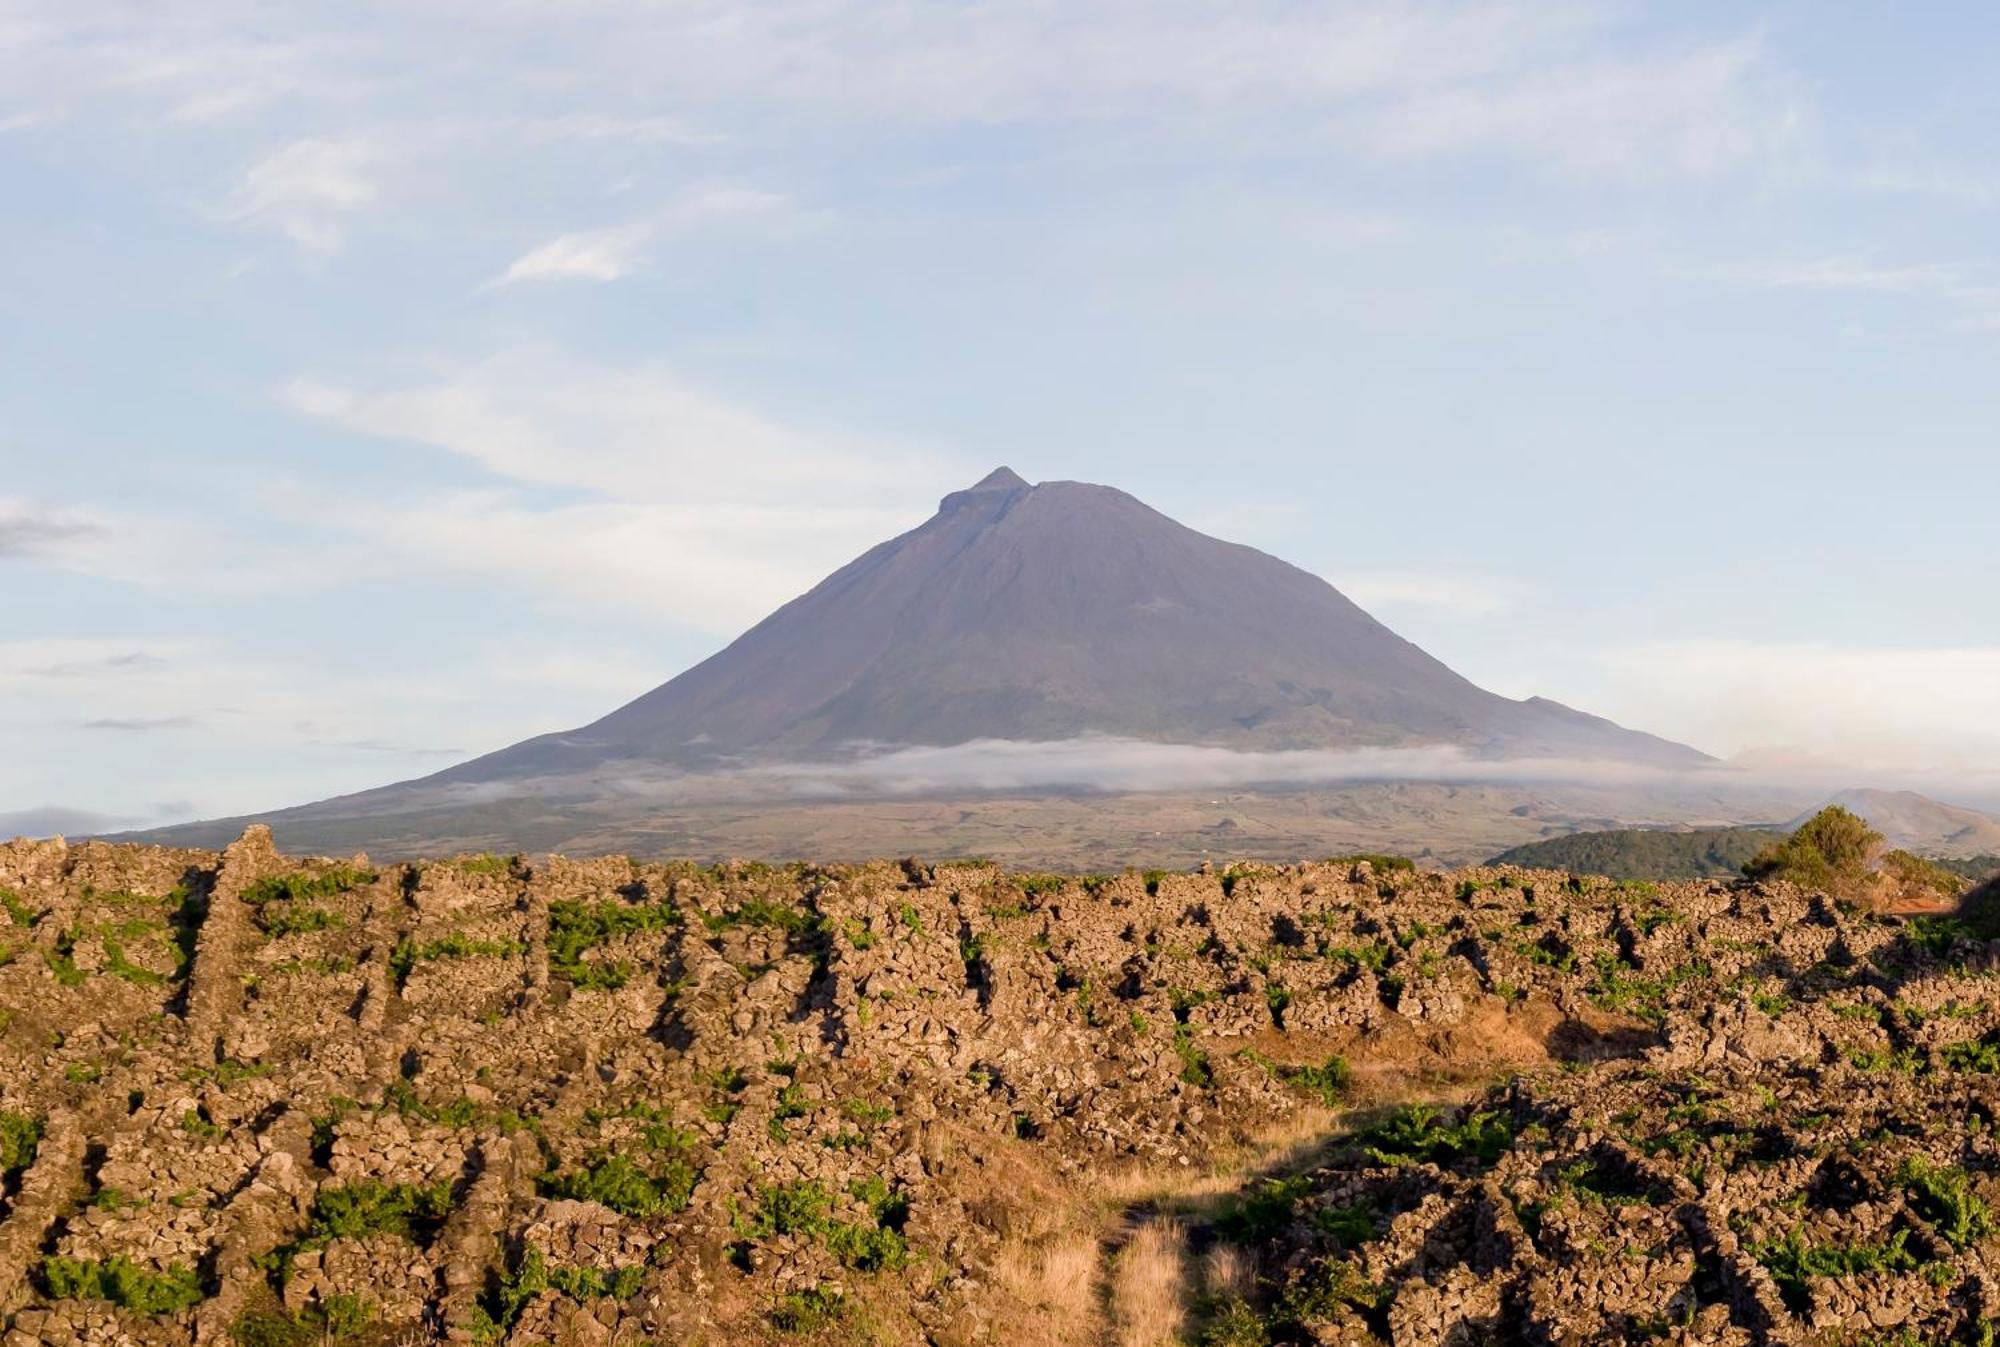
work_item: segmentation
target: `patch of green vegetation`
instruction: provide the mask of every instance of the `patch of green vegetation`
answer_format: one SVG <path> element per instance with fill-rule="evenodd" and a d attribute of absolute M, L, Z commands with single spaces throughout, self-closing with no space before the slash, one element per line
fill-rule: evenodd
<path fill-rule="evenodd" d="M 1271 1341 L 1268 1327 L 1252 1306 L 1239 1296 L 1229 1296 L 1218 1299 L 1211 1299 L 1200 1306 L 1203 1316 L 1201 1332 L 1196 1341 L 1199 1347 L 1268 1347 Z"/>
<path fill-rule="evenodd" d="M 1174 1037 L 1174 1049 L 1182 1064 L 1179 1079 L 1188 1084 L 1203 1089 L 1212 1088 L 1214 1081 L 1212 1065 L 1207 1053 L 1194 1043 L 1192 1027 L 1182 1022 L 1176 1026 Z"/>
<path fill-rule="evenodd" d="M 42 950 L 44 959 L 59 985 L 73 988 L 83 985 L 87 976 L 74 960 L 74 950 L 82 935 L 81 927 L 72 926 L 58 933 L 52 948 Z"/>
<path fill-rule="evenodd" d="M 314 871 L 299 871 L 258 881 L 242 891 L 243 901 L 259 906 L 273 902 L 293 902 L 327 898 L 351 891 L 377 881 L 378 873 L 372 869 L 341 864 Z"/>
<path fill-rule="evenodd" d="M 774 1328 L 785 1334 L 804 1335 L 822 1332 L 842 1319 L 846 1311 L 845 1298 L 839 1290 L 822 1286 L 816 1286 L 801 1291 L 788 1293 L 779 1297 L 768 1316 Z"/>
<path fill-rule="evenodd" d="M 453 932 L 446 937 L 431 941 L 419 941 L 409 938 L 401 940 L 390 955 L 389 968 L 396 985 L 401 987 L 418 964 L 436 960 L 486 957 L 499 958 L 518 957 L 525 948 L 519 941 L 509 939 L 477 939 L 460 932 Z"/>
<path fill-rule="evenodd" d="M 2000 1074 L 2000 1036 L 1990 1034 L 1978 1039 L 1946 1045 L 1937 1054 L 1940 1064 L 1948 1070 L 1980 1074 Z"/>
<path fill-rule="evenodd" d="M 1729 879 L 1741 873 L 1745 862 L 1783 835 L 1755 827 L 1702 827 L 1685 832 L 1651 827 L 1616 827 L 1531 842 L 1491 858 L 1487 865 L 1519 865 L 1524 869 L 1565 869 L 1574 875 L 1605 875 L 1611 879 Z"/>
<path fill-rule="evenodd" d="M 1286 1288 L 1277 1308 L 1279 1321 L 1299 1329 L 1331 1319 L 1344 1307 L 1368 1313 L 1385 1309 L 1393 1295 L 1389 1289 L 1369 1281 L 1358 1268 L 1344 1260 L 1325 1260 L 1296 1279 Z"/>
<path fill-rule="evenodd" d="M 1359 1134 L 1355 1140 L 1369 1158 L 1382 1165 L 1427 1162 L 1445 1166 L 1472 1159 L 1482 1168 L 1494 1165 L 1512 1142 L 1514 1129 L 1506 1117 L 1497 1111 L 1467 1110 L 1455 1121 L 1448 1121 L 1439 1108 L 1429 1105 L 1407 1105 L 1395 1111 L 1385 1120 Z"/>
<path fill-rule="evenodd" d="M 1989 1207 L 1971 1188 L 1970 1176 L 1961 1168 L 1936 1164 L 1919 1156 L 1911 1156 L 1897 1170 L 1896 1180 L 1908 1190 L 1917 1208 L 1955 1248 L 1964 1251 L 1995 1230 L 1995 1223 Z"/>
<path fill-rule="evenodd" d="M 1596 978 L 1586 992 L 1595 1004 L 1614 1013 L 1629 1014 L 1657 1025 L 1665 1021 L 1667 999 L 1684 985 L 1713 978 L 1713 969 L 1705 960 L 1693 959 L 1654 977 L 1639 976 L 1630 966 L 1615 956 L 1606 953 L 1598 955 L 1594 962 Z"/>
<path fill-rule="evenodd" d="M 1920 1260 L 1905 1247 L 1909 1231 L 1899 1230 L 1886 1241 L 1873 1244 L 1809 1246 L 1800 1230 L 1795 1228 L 1782 1238 L 1751 1246 L 1747 1250 L 1769 1270 L 1787 1304 L 1797 1312 L 1807 1305 L 1806 1282 L 1813 1277 L 1845 1277 L 1871 1273 L 1915 1271 Z"/>
<path fill-rule="evenodd" d="M 517 1266 L 491 1284 L 481 1297 L 470 1328 L 476 1343 L 501 1343 L 518 1320 L 523 1309 L 543 1292 L 553 1291 L 577 1303 L 607 1298 L 626 1300 L 636 1295 L 644 1284 L 645 1268 L 635 1265 L 606 1269 L 574 1265 L 551 1265 L 542 1250 L 530 1244 L 524 1251 Z"/>
<path fill-rule="evenodd" d="M 902 1231 L 908 1215 L 908 1197 L 892 1188 L 878 1175 L 851 1182 L 848 1193 L 869 1208 L 871 1223 L 834 1221 L 834 1197 L 821 1183 L 805 1181 L 759 1189 L 757 1210 L 749 1219 L 738 1221 L 738 1233 L 751 1240 L 784 1234 L 822 1239 L 829 1252 L 845 1265 L 859 1271 L 872 1272 L 901 1267 L 908 1259 L 908 1247 Z"/>
<path fill-rule="evenodd" d="M 147 968 L 130 962 L 120 941 L 114 935 L 106 934 L 100 937 L 105 956 L 105 972 L 137 986 L 152 988 L 166 986 L 168 978 Z"/>
<path fill-rule="evenodd" d="M 1311 1179 L 1307 1176 L 1260 1180 L 1226 1207 L 1215 1220 L 1214 1226 L 1218 1235 L 1233 1242 L 1259 1241 L 1278 1236 L 1291 1224 L 1298 1201 L 1311 1191 Z"/>
<path fill-rule="evenodd" d="M 1358 945 L 1341 945 L 1329 946 L 1323 950 L 1323 956 L 1329 960 L 1349 962 L 1379 974 L 1389 966 L 1393 951 L 1387 942 L 1377 941 Z"/>
<path fill-rule="evenodd" d="M 629 980 L 631 969 L 627 963 L 600 964 L 585 959 L 591 950 L 621 936 L 661 930 L 679 923 L 681 914 L 667 901 L 633 903 L 614 898 L 592 902 L 565 899 L 550 902 L 547 946 L 549 975 L 563 979 L 580 989 L 617 989 Z"/>
<path fill-rule="evenodd" d="M 40 913 L 29 905 L 21 895 L 10 888 L 0 887 L 0 912 L 4 912 L 10 923 L 22 927 L 32 927 L 37 924 L 40 918 Z"/>
<path fill-rule="evenodd" d="M 896 1115 L 893 1105 L 851 1098 L 842 1105 L 842 1110 L 849 1119 L 864 1126 L 872 1126 L 887 1122 Z"/>
<path fill-rule="evenodd" d="M 1971 886 L 1971 881 L 1953 870 L 1905 850 L 1894 850 L 1885 855 L 1881 862 L 1882 871 L 1903 887 L 1905 891 L 1927 892 L 1942 898 L 1958 898 Z"/>
<path fill-rule="evenodd" d="M 0 1110 L 0 1179 L 10 1179 L 27 1169 L 34 1159 L 43 1134 L 43 1123 L 41 1119 L 19 1111 Z"/>
<path fill-rule="evenodd" d="M 377 1311 L 373 1302 L 357 1295 L 335 1294 L 321 1303 L 296 1312 L 246 1310 L 231 1327 L 231 1335 L 239 1347 L 327 1347 L 356 1340 L 373 1326 Z"/>
<path fill-rule="evenodd" d="M 456 858 L 450 862 L 451 866 L 464 874 L 489 877 L 499 877 L 511 875 L 520 858 L 516 856 L 504 856 L 491 853 L 480 853 Z"/>
<path fill-rule="evenodd" d="M 307 1240 L 322 1243 L 341 1238 L 361 1240 L 381 1233 L 409 1239 L 428 1238 L 449 1214 L 453 1206 L 451 1185 L 446 1179 L 423 1185 L 363 1180 L 320 1190 L 313 1201 Z"/>
<path fill-rule="evenodd" d="M 674 1214 L 686 1208 L 699 1175 L 693 1164 L 677 1156 L 661 1159 L 653 1168 L 643 1168 L 627 1156 L 597 1152 L 587 1157 L 582 1167 L 565 1175 L 544 1175 L 540 1184 L 546 1196 L 597 1202 L 624 1216 L 642 1218 Z"/>
<path fill-rule="evenodd" d="M 43 1259 L 40 1276 L 50 1298 L 106 1301 L 132 1313 L 155 1315 L 177 1313 L 199 1304 L 205 1297 L 194 1269 L 178 1264 L 161 1271 L 145 1268 L 124 1255 L 115 1255 L 105 1260 L 83 1260 L 51 1255 Z"/>
<path fill-rule="evenodd" d="M 209 1116 L 204 1105 L 184 1111 L 180 1124 L 182 1130 L 194 1137 L 211 1144 L 221 1141 L 226 1134 L 226 1129 L 215 1123 Z"/>
<path fill-rule="evenodd" d="M 757 897 L 744 899 L 716 914 L 701 913 L 701 922 L 711 933 L 720 933 L 733 928 L 746 927 L 781 930 L 796 939 L 819 935 L 824 929 L 825 919 L 815 912 L 805 908 Z"/>
<path fill-rule="evenodd" d="M 1334 1054 L 1321 1063 L 1298 1065 L 1279 1065 L 1257 1055 L 1253 1058 L 1288 1084 L 1318 1096 L 1327 1108 L 1335 1108 L 1345 1096 L 1352 1083 L 1352 1067 L 1342 1055 Z"/>
<path fill-rule="evenodd" d="M 1013 876 L 1014 882 L 1022 894 L 1031 899 L 1060 892 L 1068 881 L 1064 875 L 1050 873 L 1030 873 Z"/>
<path fill-rule="evenodd" d="M 258 908 L 256 919 L 258 927 L 273 938 L 295 934 L 343 928 L 348 923 L 343 915 L 329 909 L 302 902 L 273 902 Z"/>

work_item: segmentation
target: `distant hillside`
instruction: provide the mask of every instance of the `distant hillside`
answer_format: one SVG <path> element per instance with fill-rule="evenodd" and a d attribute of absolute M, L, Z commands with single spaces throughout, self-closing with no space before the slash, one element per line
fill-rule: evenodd
<path fill-rule="evenodd" d="M 1826 805 L 1839 805 L 1862 818 L 1892 845 L 1926 855 L 1959 857 L 2000 853 L 2000 819 L 1969 808 L 1941 803 L 1916 792 L 1848 789 L 1825 801 Z M 1796 828 L 1818 809 L 1803 814 L 1789 826 Z"/>
<path fill-rule="evenodd" d="M 1938 858 L 1936 863 L 1948 870 L 1978 882 L 2000 877 L 2000 855 L 1989 854 L 1970 857 Z"/>
<path fill-rule="evenodd" d="M 1631 829 L 1576 833 L 1516 847 L 1493 858 L 1489 864 L 1560 870 L 1617 878 L 1665 881 L 1740 877 L 1743 865 L 1769 844 L 1782 839 L 1783 833 L 1764 829 L 1737 827 L 1686 831 Z"/>

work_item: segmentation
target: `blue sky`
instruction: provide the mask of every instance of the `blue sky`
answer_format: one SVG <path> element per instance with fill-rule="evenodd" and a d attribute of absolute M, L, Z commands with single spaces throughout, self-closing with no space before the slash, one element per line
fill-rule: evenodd
<path fill-rule="evenodd" d="M 2000 94 L 1989 77 L 2000 21 L 1986 5 L 888 3 L 834 0 L 267 4 L 0 1 L 0 735 L 0 814 L 60 806 L 134 822 L 271 807 L 401 778 L 607 709 L 689 665 L 781 601 L 993 467 L 1118 484 L 1188 522 L 1307 565 L 1472 677 L 1511 695 L 1546 694 L 1721 753 L 1987 786 L 2000 753 L 2000 593 L 1992 551 L 2000 349 Z"/>

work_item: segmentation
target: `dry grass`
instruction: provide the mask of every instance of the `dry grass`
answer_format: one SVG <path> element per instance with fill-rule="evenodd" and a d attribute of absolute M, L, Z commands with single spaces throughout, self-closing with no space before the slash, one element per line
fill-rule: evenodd
<path fill-rule="evenodd" d="M 1112 1298 L 1115 1338 L 1118 1347 L 1175 1347 L 1186 1321 L 1185 1232 L 1176 1221 L 1156 1220 L 1140 1225 L 1117 1255 L 1113 1273 Z"/>
<path fill-rule="evenodd" d="M 1250 1259 L 1241 1248 L 1230 1244 L 1218 1244 L 1205 1255 L 1202 1268 L 1203 1290 L 1211 1296 L 1222 1298 L 1247 1298 L 1253 1288 L 1254 1267 Z"/>
<path fill-rule="evenodd" d="M 1009 1335 L 1018 1341 L 1053 1344 L 1085 1344 L 1099 1340 L 1095 1284 L 1100 1258 L 1100 1247 L 1095 1234 L 1072 1234 L 1033 1246 L 1013 1245 L 1003 1251 L 995 1265 L 996 1278 L 1008 1289 L 1018 1319 L 1010 1318 Z"/>

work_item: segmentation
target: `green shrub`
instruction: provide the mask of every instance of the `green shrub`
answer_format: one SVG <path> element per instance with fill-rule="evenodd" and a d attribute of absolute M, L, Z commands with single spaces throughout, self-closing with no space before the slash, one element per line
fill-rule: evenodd
<path fill-rule="evenodd" d="M 1788 1305 L 1797 1310 L 1806 1304 L 1806 1282 L 1813 1277 L 1844 1277 L 1879 1272 L 1905 1272 L 1917 1269 L 1920 1261 L 1905 1246 L 1909 1231 L 1900 1229 L 1889 1239 L 1878 1244 L 1843 1246 L 1835 1245 L 1807 1246 L 1802 1233 L 1796 1228 L 1783 1237 L 1750 1247 L 1748 1251 L 1770 1271 Z"/>
<path fill-rule="evenodd" d="M 1996 1225 L 1988 1205 L 1972 1191 L 1968 1174 L 1960 1168 L 1935 1164 L 1921 1157 L 1912 1156 L 1897 1171 L 1897 1181 L 1908 1189 L 1918 1209 L 1956 1249 L 1965 1250 L 1993 1231 Z"/>
<path fill-rule="evenodd" d="M 266 904 L 257 911 L 256 921 L 261 930 L 274 939 L 287 935 L 342 928 L 346 925 L 346 918 L 337 912 L 307 903 L 284 902 Z"/>
<path fill-rule="evenodd" d="M 1179 1078 L 1187 1084 L 1204 1089 L 1212 1088 L 1214 1080 L 1212 1067 L 1207 1053 L 1195 1044 L 1191 1027 L 1184 1023 L 1176 1026 L 1174 1038 L 1174 1049 L 1182 1064 Z"/>
<path fill-rule="evenodd" d="M 42 1120 L 21 1112 L 0 1110 L 0 1178 L 10 1178 L 26 1169 L 34 1160 L 43 1132 Z"/>
<path fill-rule="evenodd" d="M 597 1202 L 626 1217 L 643 1218 L 672 1214 L 686 1208 L 699 1174 L 692 1164 L 678 1158 L 665 1159 L 656 1169 L 646 1170 L 626 1156 L 596 1153 L 588 1157 L 583 1168 L 566 1175 L 545 1176 L 541 1184 L 547 1196 Z"/>
<path fill-rule="evenodd" d="M 328 1297 L 323 1303 L 290 1314 L 279 1311 L 245 1311 L 231 1327 L 231 1335 L 240 1347 L 325 1347 L 354 1340 L 367 1331 L 375 1320 L 375 1304 L 357 1295 L 339 1294 Z"/>
<path fill-rule="evenodd" d="M 194 1269 L 176 1264 L 161 1272 L 143 1267 L 121 1254 L 104 1260 L 83 1260 L 51 1255 L 42 1260 L 42 1279 L 51 1298 L 107 1301 L 133 1313 L 153 1315 L 175 1313 L 194 1307 L 205 1298 Z"/>
<path fill-rule="evenodd" d="M 427 1238 L 447 1218 L 453 1206 L 450 1182 L 443 1179 L 429 1185 L 387 1184 L 374 1180 L 360 1180 L 342 1186 L 320 1189 L 311 1208 L 309 1229 L 303 1247 L 314 1247 L 339 1238 L 362 1240 L 382 1233 L 408 1239 Z"/>
<path fill-rule="evenodd" d="M 1470 1159 L 1485 1168 L 1495 1163 L 1512 1142 L 1512 1126 L 1502 1114 L 1492 1111 L 1466 1111 L 1457 1122 L 1448 1122 L 1435 1106 L 1409 1104 L 1360 1134 L 1355 1141 L 1371 1159 L 1384 1165 L 1423 1162 L 1447 1165 Z"/>
<path fill-rule="evenodd" d="M 23 927 L 31 927 L 37 924 L 40 914 L 25 901 L 20 894 L 8 888 L 0 887 L 0 912 L 4 912 L 11 924 Z"/>
<path fill-rule="evenodd" d="M 1863 820 L 1841 806 L 1830 806 L 1810 818 L 1784 840 L 1765 847 L 1744 866 L 1745 875 L 1753 879 L 1782 879 L 1839 895 L 1851 894 L 1865 877 L 1870 860 L 1884 840 Z"/>
<path fill-rule="evenodd" d="M 841 1319 L 845 1311 L 844 1297 L 838 1290 L 822 1287 L 813 1287 L 802 1291 L 789 1293 L 780 1297 L 769 1314 L 770 1321 L 778 1331 L 789 1334 L 808 1334 L 821 1332 Z"/>
<path fill-rule="evenodd" d="M 1280 1067 L 1280 1075 L 1288 1083 L 1318 1095 L 1327 1108 L 1335 1107 L 1346 1094 L 1352 1082 L 1352 1068 L 1344 1057 L 1336 1054 L 1320 1064 Z"/>
<path fill-rule="evenodd" d="M 1239 1297 L 1232 1296 L 1209 1308 L 1198 1341 L 1201 1347 L 1268 1347 L 1271 1340 L 1268 1328 L 1252 1307 Z"/>
<path fill-rule="evenodd" d="M 1282 1233 L 1291 1222 L 1297 1202 L 1310 1191 L 1311 1181 L 1305 1175 L 1279 1179 L 1265 1179 L 1255 1184 L 1221 1213 L 1213 1225 L 1222 1238 L 1236 1242 L 1267 1239 Z"/>
<path fill-rule="evenodd" d="M 359 888 L 376 881 L 378 874 L 375 870 L 347 865 L 336 865 L 317 871 L 301 871 L 257 881 L 243 891 L 242 900 L 258 906 L 273 902 L 286 902 L 328 898 Z"/>
<path fill-rule="evenodd" d="M 595 903 L 573 900 L 554 900 L 549 907 L 548 958 L 549 972 L 581 989 L 622 987 L 630 977 L 630 967 L 622 962 L 608 965 L 585 962 L 587 952 L 620 936 L 664 929 L 679 923 L 680 913 L 667 902 L 633 903 L 608 898 Z"/>
<path fill-rule="evenodd" d="M 520 955 L 524 948 L 520 942 L 509 939 L 489 940 L 472 938 L 461 932 L 454 932 L 442 939 L 422 942 L 407 938 L 399 942 L 390 956 L 389 967 L 397 986 L 403 985 L 417 964 L 434 960 L 483 957 L 508 958 Z"/>

